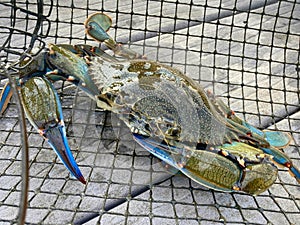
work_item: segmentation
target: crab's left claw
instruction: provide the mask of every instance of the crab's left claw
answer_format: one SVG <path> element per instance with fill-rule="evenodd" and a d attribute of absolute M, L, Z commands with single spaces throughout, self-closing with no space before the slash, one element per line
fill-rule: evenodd
<path fill-rule="evenodd" d="M 6 83 L 6 84 L 3 89 L 0 96 L 0 114 L 3 114 L 6 109 L 9 102 L 11 98 L 13 93 L 13 89 L 11 87 L 9 83 Z"/>
<path fill-rule="evenodd" d="M 43 136 L 48 142 L 55 151 L 58 156 L 65 166 L 70 172 L 73 176 L 77 178 L 81 183 L 86 184 L 86 182 L 72 154 L 69 146 L 67 140 L 65 128 L 65 127 L 62 120 L 58 123 L 50 123 L 46 125 L 49 126 L 45 129 L 40 131 Z"/>
<path fill-rule="evenodd" d="M 81 182 L 85 184 L 86 182 L 79 168 L 74 159 L 67 141 L 66 133 L 62 114 L 62 110 L 58 96 L 54 88 L 50 82 L 46 79 L 39 77 L 33 77 L 28 80 L 20 86 L 20 92 L 23 106 L 27 117 L 30 122 L 35 128 L 48 142 L 55 151 L 65 166 L 70 172 L 74 176 Z"/>

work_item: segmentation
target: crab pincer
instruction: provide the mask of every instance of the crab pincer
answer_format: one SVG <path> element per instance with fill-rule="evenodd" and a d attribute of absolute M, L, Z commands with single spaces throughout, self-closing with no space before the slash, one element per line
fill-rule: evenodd
<path fill-rule="evenodd" d="M 198 150 L 182 145 L 181 147 L 171 146 L 148 137 L 137 134 L 133 134 L 134 140 L 144 148 L 157 157 L 170 165 L 193 180 L 209 188 L 220 191 L 227 192 L 243 192 L 254 195 L 258 195 L 268 189 L 275 181 L 277 177 L 277 171 L 275 166 L 270 162 L 268 157 L 259 158 L 255 155 L 263 151 L 252 147 L 243 143 L 235 142 L 231 144 L 226 144 L 222 146 L 215 146 L 215 148 L 208 150 Z M 244 149 L 243 156 L 248 157 L 247 162 L 240 163 L 236 157 L 236 149 Z"/>
<path fill-rule="evenodd" d="M 62 110 L 58 96 L 54 88 L 50 82 L 46 79 L 39 77 L 33 77 L 28 80 L 20 85 L 20 93 L 24 110 L 29 121 L 51 146 L 70 173 L 75 177 L 81 182 L 85 185 L 86 182 L 72 154 L 67 140 L 65 127 L 63 120 Z"/>

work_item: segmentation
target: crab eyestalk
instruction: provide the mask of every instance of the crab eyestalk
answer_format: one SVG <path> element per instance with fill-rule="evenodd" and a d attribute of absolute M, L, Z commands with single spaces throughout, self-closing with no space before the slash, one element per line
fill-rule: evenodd
<path fill-rule="evenodd" d="M 84 184 L 87 184 L 71 152 L 69 145 L 67 141 L 66 133 L 62 114 L 62 110 L 58 96 L 54 88 L 50 82 L 46 79 L 39 77 L 33 77 L 28 80 L 22 84 L 20 88 L 22 103 L 27 117 L 30 122 L 40 134 L 42 136 L 46 139 L 71 174 Z"/>

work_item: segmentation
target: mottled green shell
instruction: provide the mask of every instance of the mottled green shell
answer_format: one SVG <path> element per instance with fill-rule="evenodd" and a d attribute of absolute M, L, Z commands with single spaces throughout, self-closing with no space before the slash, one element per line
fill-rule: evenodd
<path fill-rule="evenodd" d="M 162 137 L 164 139 L 177 140 L 182 142 L 199 143 L 197 142 L 214 144 L 219 143 L 223 143 L 227 131 L 224 125 L 225 122 L 215 116 L 210 110 L 210 104 L 203 90 L 190 79 L 177 70 L 168 66 L 156 62 L 141 60 L 136 60 L 114 64 L 101 60 L 99 60 L 93 63 L 89 72 L 98 87 L 102 87 L 98 103 L 100 107 L 111 110 L 119 115 L 122 120 L 131 128 L 135 126 L 131 121 L 130 115 L 134 114 L 136 120 L 142 120 L 146 127 L 150 127 L 151 135 Z M 140 130 L 135 132 L 142 134 L 149 133 L 149 130 Z"/>

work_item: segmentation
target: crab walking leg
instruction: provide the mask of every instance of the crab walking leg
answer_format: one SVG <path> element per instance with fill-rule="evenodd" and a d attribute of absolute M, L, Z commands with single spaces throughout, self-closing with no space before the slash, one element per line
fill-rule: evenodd
<path fill-rule="evenodd" d="M 268 141 L 268 143 L 276 148 L 283 148 L 287 146 L 288 146 L 291 141 L 291 137 L 288 133 L 277 131 L 262 131 L 251 125 L 245 121 L 236 116 L 233 110 L 232 110 L 219 98 L 214 96 L 212 93 L 208 92 L 208 95 L 212 101 L 213 102 L 215 102 L 216 108 L 220 110 L 226 117 L 235 123 L 239 124 L 243 126 L 248 129 L 253 134 L 258 135 Z"/>
<path fill-rule="evenodd" d="M 20 90 L 22 102 L 25 112 L 27 117 L 30 122 L 35 128 L 48 142 L 59 157 L 65 166 L 70 172 L 70 173 L 85 185 L 86 182 L 81 172 L 76 163 L 69 146 L 67 140 L 65 128 L 63 120 L 62 110 L 59 99 L 55 90 L 51 83 L 46 79 L 39 77 L 33 77 L 28 80 L 20 86 Z"/>
<path fill-rule="evenodd" d="M 290 174 L 296 179 L 299 184 L 300 182 L 300 170 L 294 166 L 290 158 L 283 152 L 271 146 L 270 148 L 262 148 L 262 149 L 264 152 L 273 156 L 273 161 L 277 163 L 279 166 L 283 166 L 289 169 Z"/>
<path fill-rule="evenodd" d="M 262 131 L 251 125 L 245 121 L 236 116 L 234 112 L 219 98 L 217 98 L 210 93 L 207 93 L 211 99 L 213 103 L 214 101 L 216 106 L 226 117 L 228 117 L 227 121 L 236 127 L 243 126 L 241 127 L 249 130 L 251 136 L 258 136 L 262 138 L 268 142 L 270 146 L 268 147 L 261 147 L 260 149 L 265 153 L 273 156 L 272 160 L 278 165 L 288 168 L 291 175 L 296 179 L 299 184 L 300 182 L 300 170 L 294 166 L 292 160 L 282 151 L 279 149 L 288 146 L 291 141 L 291 137 L 288 133 L 277 131 Z"/>
<path fill-rule="evenodd" d="M 13 89 L 11 87 L 9 83 L 6 83 L 6 84 L 3 89 L 0 96 L 0 114 L 3 114 L 6 109 L 11 98 L 13 93 Z"/>
<path fill-rule="evenodd" d="M 70 51 L 74 54 L 85 59 L 85 60 L 88 66 L 91 63 L 92 59 L 91 57 L 98 57 L 109 62 L 117 63 L 121 62 L 118 59 L 106 53 L 105 51 L 98 47 L 85 44 L 78 44 L 74 45 L 66 44 L 56 44 L 57 47 L 62 48 L 66 50 Z"/>

